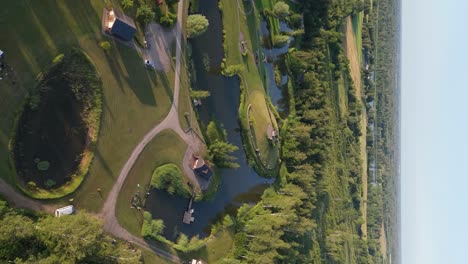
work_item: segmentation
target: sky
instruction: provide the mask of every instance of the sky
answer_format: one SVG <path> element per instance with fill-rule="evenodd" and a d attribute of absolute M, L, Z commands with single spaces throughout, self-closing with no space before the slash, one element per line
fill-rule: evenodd
<path fill-rule="evenodd" d="M 402 0 L 402 6 L 402 141 L 401 172 L 402 260 L 404 264 L 446 264 L 468 264 L 468 0 Z"/>

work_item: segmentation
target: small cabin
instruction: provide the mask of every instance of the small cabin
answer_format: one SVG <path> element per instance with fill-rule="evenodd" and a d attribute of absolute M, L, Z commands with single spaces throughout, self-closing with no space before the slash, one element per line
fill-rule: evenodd
<path fill-rule="evenodd" d="M 210 179 L 212 175 L 212 171 L 210 167 L 206 164 L 204 160 L 200 157 L 193 156 L 193 162 L 192 169 L 196 175 L 197 175 L 205 179 L 206 180 L 210 180 Z"/>
<path fill-rule="evenodd" d="M 125 41 L 131 41 L 136 33 L 136 27 L 134 22 L 132 19 L 125 15 L 112 9 L 107 12 L 107 18 L 106 31 L 115 36 Z"/>
<path fill-rule="evenodd" d="M 69 215 L 73 214 L 75 210 L 73 205 L 69 205 L 58 209 L 55 211 L 55 215 L 56 217 L 60 217 L 64 215 Z"/>

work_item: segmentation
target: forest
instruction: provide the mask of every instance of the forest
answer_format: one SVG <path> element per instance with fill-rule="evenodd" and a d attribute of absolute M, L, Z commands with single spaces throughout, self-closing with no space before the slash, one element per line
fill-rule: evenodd
<path fill-rule="evenodd" d="M 394 168 L 397 130 L 396 120 L 397 106 L 395 73 L 398 62 L 394 57 L 398 50 L 396 35 L 399 29 L 394 26 L 398 18 L 394 0 L 374 1 L 372 8 L 370 1 L 315 1 L 298 1 L 298 8 L 304 15 L 305 32 L 299 49 L 290 49 L 287 58 L 288 75 L 293 81 L 294 108 L 282 127 L 282 163 L 278 182 L 265 191 L 260 202 L 254 205 L 244 205 L 237 212 L 234 252 L 232 258 L 223 260 L 227 263 L 381 263 L 382 257 L 380 251 L 380 223 L 385 222 L 388 234 L 397 230 L 394 216 L 396 212 L 395 192 L 399 188 Z M 362 168 L 359 155 L 360 117 L 363 110 L 358 102 L 349 72 L 348 61 L 343 51 L 341 27 L 346 17 L 358 14 L 364 11 L 366 22 L 363 31 L 363 46 L 372 57 L 371 64 L 376 64 L 377 94 L 366 92 L 365 99 L 369 102 L 376 98 L 377 111 L 370 121 L 379 120 L 376 124 L 379 136 L 376 141 L 379 158 L 379 173 L 382 185 L 372 185 L 368 201 L 361 201 L 362 181 L 360 176 Z M 340 114 L 337 89 L 340 77 L 350 84 L 347 93 L 347 107 L 345 116 Z M 360 202 L 368 202 L 370 212 L 368 216 L 369 240 L 363 237 L 361 226 L 363 219 L 360 209 Z M 378 56 L 373 54 L 373 49 L 382 49 Z M 397 237 L 387 236 L 395 244 Z M 367 81 L 367 89 L 375 87 Z M 378 35 L 373 27 L 379 24 Z M 392 252 L 396 252 L 396 246 L 392 246 Z M 383 71 L 391 67 L 392 71 Z M 384 15 L 377 17 L 377 12 Z"/>

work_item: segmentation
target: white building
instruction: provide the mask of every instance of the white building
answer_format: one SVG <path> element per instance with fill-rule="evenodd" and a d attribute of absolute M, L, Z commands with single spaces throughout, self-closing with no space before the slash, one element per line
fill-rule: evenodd
<path fill-rule="evenodd" d="M 74 209 L 73 205 L 71 205 L 64 207 L 60 208 L 55 211 L 55 216 L 58 217 L 65 215 L 70 215 L 74 213 Z"/>

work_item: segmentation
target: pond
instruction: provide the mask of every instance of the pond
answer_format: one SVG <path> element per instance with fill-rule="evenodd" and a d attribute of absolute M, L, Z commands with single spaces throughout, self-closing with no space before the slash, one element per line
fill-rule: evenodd
<path fill-rule="evenodd" d="M 288 76 L 283 67 L 281 67 L 282 60 L 282 56 L 288 52 L 290 45 L 294 39 L 290 36 L 290 42 L 285 46 L 281 48 L 273 48 L 270 41 L 270 33 L 266 21 L 262 19 L 260 26 L 260 30 L 264 44 L 263 47 L 264 60 L 263 61 L 265 70 L 267 77 L 267 90 L 273 103 L 282 117 L 286 117 L 288 108 L 287 95 L 287 90 Z M 280 32 L 291 32 L 292 30 L 288 27 L 286 23 L 281 21 L 280 23 Z M 280 71 L 279 72 L 281 81 L 278 85 L 275 79 L 275 67 L 279 67 Z"/>
<path fill-rule="evenodd" d="M 230 78 L 222 76 L 219 72 L 219 68 L 224 55 L 222 40 L 222 20 L 217 4 L 217 0 L 204 0 L 199 2 L 199 12 L 207 17 L 210 22 L 209 30 L 201 36 L 192 40 L 192 57 L 195 67 L 197 83 L 196 88 L 210 91 L 211 96 L 204 100 L 202 106 L 198 109 L 200 119 L 206 126 L 213 118 L 221 123 L 227 131 L 227 141 L 240 149 L 233 153 L 241 167 L 237 169 L 217 169 L 222 179 L 217 193 L 212 201 L 195 202 L 193 205 L 195 221 L 190 226 L 182 223 L 183 214 L 189 200 L 172 196 L 163 191 L 153 190 L 147 200 L 146 207 L 152 214 L 154 218 L 162 219 L 165 224 L 165 236 L 169 239 L 173 240 L 177 238 L 177 233 L 182 232 L 188 236 L 199 235 L 203 238 L 209 234 L 211 224 L 220 219 L 227 213 L 235 213 L 236 209 L 244 203 L 253 203 L 258 201 L 263 191 L 273 180 L 260 177 L 247 163 L 245 154 L 243 150 L 238 121 L 238 112 L 240 92 L 239 79 L 234 77 Z"/>

